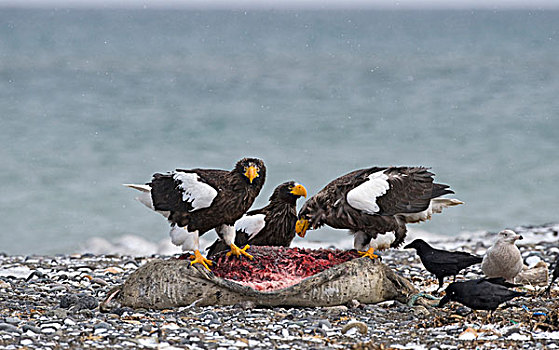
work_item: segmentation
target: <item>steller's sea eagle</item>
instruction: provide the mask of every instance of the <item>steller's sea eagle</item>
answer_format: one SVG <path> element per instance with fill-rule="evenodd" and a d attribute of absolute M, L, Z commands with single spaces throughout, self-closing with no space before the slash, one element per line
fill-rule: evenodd
<path fill-rule="evenodd" d="M 289 181 L 281 184 L 276 187 L 269 199 L 269 204 L 262 208 L 249 211 L 235 223 L 236 234 L 235 243 L 238 246 L 250 245 L 263 246 L 278 246 L 289 247 L 295 236 L 295 225 L 297 220 L 296 201 L 302 196 L 307 197 L 307 192 L 305 187 L 293 181 Z M 209 247 L 207 256 L 211 257 L 220 252 L 227 250 L 228 247 L 223 240 L 218 239 Z"/>
<path fill-rule="evenodd" d="M 258 195 L 264 183 L 266 175 L 266 169 L 262 160 L 255 158 L 244 158 L 237 162 L 232 171 L 209 169 L 180 169 L 164 174 L 158 173 L 154 174 L 151 181 L 145 185 L 125 185 L 143 192 L 142 196 L 137 199 L 150 208 L 164 215 L 171 224 L 170 234 L 172 243 L 178 246 L 182 246 L 183 251 L 189 250 L 194 251 L 194 259 L 190 264 L 199 263 L 208 268 L 213 263 L 202 256 L 199 250 L 199 237 L 213 228 L 231 250 L 227 255 L 245 256 L 252 260 L 251 255 L 246 252 L 247 246 L 241 249 L 234 244 L 235 238 L 234 224 L 251 206 Z"/>
<path fill-rule="evenodd" d="M 429 220 L 433 213 L 439 213 L 446 207 L 462 204 L 458 199 L 437 198 L 454 192 L 446 185 L 432 182 L 434 174 L 423 167 L 373 167 L 353 171 L 332 181 L 316 194 L 307 200 L 299 212 L 296 227 L 297 234 L 304 238 L 307 229 L 316 229 L 324 225 L 339 229 L 349 229 L 354 236 L 354 248 L 372 259 L 377 257 L 373 251 L 399 246 L 404 240 L 407 232 L 406 224 Z"/>

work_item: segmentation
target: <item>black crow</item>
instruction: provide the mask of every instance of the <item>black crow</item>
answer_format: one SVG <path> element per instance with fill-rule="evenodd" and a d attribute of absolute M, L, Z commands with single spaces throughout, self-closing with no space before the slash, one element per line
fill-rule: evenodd
<path fill-rule="evenodd" d="M 552 278 L 550 283 L 547 289 L 546 290 L 545 294 L 550 295 L 552 285 L 559 276 L 559 256 L 558 256 L 555 262 L 555 266 L 552 274 Z"/>
<path fill-rule="evenodd" d="M 445 290 L 446 294 L 439 303 L 439 307 L 441 307 L 450 301 L 455 301 L 475 310 L 488 310 L 493 311 L 497 309 L 499 305 L 516 297 L 523 296 L 527 293 L 514 291 L 509 289 L 505 286 L 498 283 L 500 279 L 491 279 L 483 278 L 461 282 L 453 282 Z M 501 279 L 502 283 L 505 281 Z"/>
<path fill-rule="evenodd" d="M 372 259 L 377 257 L 373 251 L 402 245 L 407 232 L 406 224 L 426 221 L 435 213 L 440 213 L 444 208 L 461 204 L 460 200 L 448 198 L 438 198 L 444 195 L 455 193 L 446 185 L 434 182 L 434 174 L 424 167 L 372 167 L 354 171 L 334 179 L 320 191 L 305 202 L 298 214 L 298 220 L 296 224 L 296 232 L 303 238 L 308 229 L 317 229 L 324 225 L 339 229 L 349 229 L 354 236 L 354 248 Z"/>
<path fill-rule="evenodd" d="M 426 270 L 434 274 L 438 280 L 439 284 L 437 291 L 443 286 L 445 276 L 456 276 L 461 270 L 475 264 L 481 263 L 483 258 L 478 256 L 473 255 L 466 252 L 452 252 L 433 248 L 427 243 L 421 239 L 417 239 L 404 247 L 405 249 L 412 248 L 416 250 Z"/>

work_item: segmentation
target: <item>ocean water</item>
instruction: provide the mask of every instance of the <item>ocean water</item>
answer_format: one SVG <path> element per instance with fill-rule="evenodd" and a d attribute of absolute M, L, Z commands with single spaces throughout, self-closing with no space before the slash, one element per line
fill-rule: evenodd
<path fill-rule="evenodd" d="M 266 184 L 254 207 L 263 206 L 275 185 L 290 179 L 303 183 L 312 195 L 332 179 L 354 169 L 378 165 L 422 165 L 432 167 L 438 181 L 449 184 L 465 205 L 452 208 L 415 228 L 444 235 L 558 221 L 559 138 L 559 11 L 246 11 L 142 10 L 41 10 L 1 8 L 0 13 L 0 186 L 0 251 L 13 254 L 76 252 L 92 236 L 112 240 L 131 234 L 156 242 L 169 236 L 166 221 L 134 200 L 136 193 L 120 184 L 147 182 L 153 173 L 181 167 L 209 167 L 229 169 L 243 156 L 263 157 L 269 171 Z M 347 237 L 343 231 L 321 230 L 309 232 L 309 239 L 333 242 Z"/>

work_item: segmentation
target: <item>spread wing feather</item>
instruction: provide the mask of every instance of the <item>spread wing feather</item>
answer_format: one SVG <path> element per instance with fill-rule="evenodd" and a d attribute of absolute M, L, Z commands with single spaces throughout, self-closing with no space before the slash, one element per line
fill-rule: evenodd
<path fill-rule="evenodd" d="M 191 212 L 211 206 L 212 202 L 218 194 L 218 190 L 200 173 L 195 170 L 188 171 L 178 170 L 168 174 L 154 174 L 151 184 L 152 188 L 152 197 L 154 206 L 156 210 Z"/>
<path fill-rule="evenodd" d="M 420 212 L 428 208 L 430 201 L 433 197 L 433 178 L 434 174 L 428 171 L 427 168 L 421 167 L 410 168 L 401 167 L 397 168 L 390 168 L 385 171 L 391 188 L 383 196 L 378 199 L 378 204 L 380 208 L 379 215 L 395 215 L 401 213 L 413 213 Z"/>

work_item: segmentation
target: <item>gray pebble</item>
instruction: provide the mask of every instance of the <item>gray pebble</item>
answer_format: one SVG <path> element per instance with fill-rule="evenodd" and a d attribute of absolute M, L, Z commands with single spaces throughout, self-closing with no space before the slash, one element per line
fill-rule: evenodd
<path fill-rule="evenodd" d="M 62 308 L 57 308 L 53 310 L 48 311 L 46 315 L 50 317 L 59 318 L 66 318 L 68 314 L 68 311 Z"/>
<path fill-rule="evenodd" d="M 323 308 L 324 312 L 331 313 L 340 313 L 348 311 L 348 310 L 347 306 L 341 305 L 340 306 L 336 306 L 326 307 Z"/>
<path fill-rule="evenodd" d="M 327 337 L 327 331 L 324 329 L 319 327 L 315 327 L 312 329 L 312 333 L 316 335 L 320 335 L 324 337 Z"/>
<path fill-rule="evenodd" d="M 100 328 L 108 329 L 112 328 L 110 324 L 106 322 L 99 322 L 92 327 L 95 329 L 102 329 Z"/>
<path fill-rule="evenodd" d="M 84 317 L 89 318 L 93 317 L 93 315 L 94 315 L 92 311 L 88 309 L 83 309 L 79 310 L 78 314 Z"/>
<path fill-rule="evenodd" d="M 73 294 L 69 294 L 61 297 L 60 302 L 60 307 L 66 309 L 74 305 L 78 302 L 79 298 L 77 295 Z"/>
<path fill-rule="evenodd" d="M 85 309 L 94 309 L 99 305 L 98 301 L 95 297 L 91 296 L 84 296 L 79 298 L 78 303 L 77 301 L 76 306 L 78 310 Z"/>
<path fill-rule="evenodd" d="M 13 325 L 8 323 L 0 323 L 0 330 L 1 330 L 14 333 L 22 333 L 22 331 L 20 329 Z"/>
<path fill-rule="evenodd" d="M 213 311 L 206 311 L 208 312 L 204 312 L 201 316 L 202 319 L 210 317 L 214 319 L 219 319 L 219 317 L 217 313 Z"/>
<path fill-rule="evenodd" d="M 421 315 L 426 316 L 430 314 L 430 313 L 427 308 L 421 305 L 420 305 L 413 307 L 413 311 L 414 315 L 418 316 Z"/>
<path fill-rule="evenodd" d="M 10 324 L 15 325 L 19 324 L 22 321 L 18 318 L 12 317 L 6 317 L 5 320 L 5 322 Z"/>
<path fill-rule="evenodd" d="M 41 332 L 40 328 L 39 328 L 34 325 L 28 324 L 26 324 L 22 326 L 23 333 L 24 332 L 30 331 L 37 334 L 41 333 Z"/>

